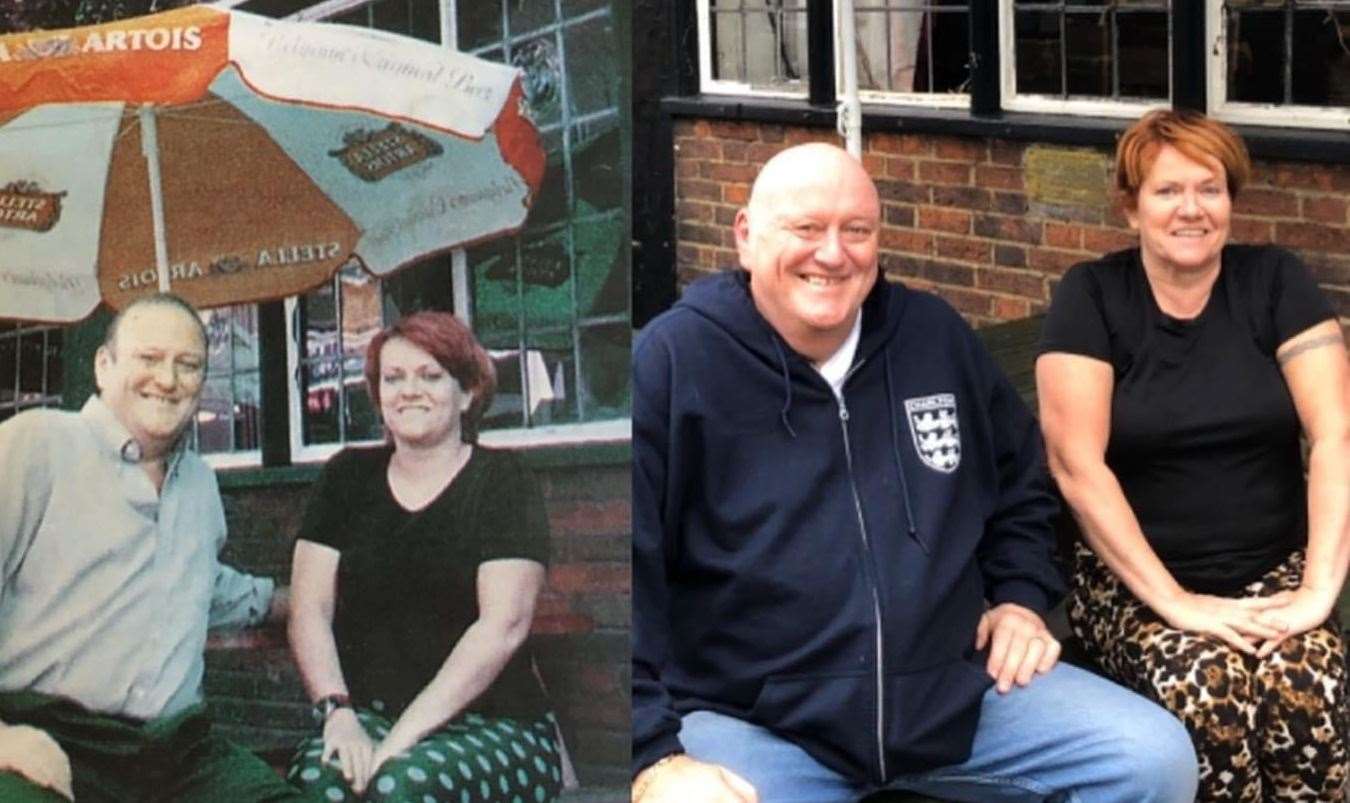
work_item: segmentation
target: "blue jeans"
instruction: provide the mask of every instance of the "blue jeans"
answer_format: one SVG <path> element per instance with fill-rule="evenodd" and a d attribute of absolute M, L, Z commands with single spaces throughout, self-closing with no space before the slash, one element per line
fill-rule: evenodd
<path fill-rule="evenodd" d="M 1189 803 L 1194 800 L 1198 776 L 1195 755 L 1187 732 L 1173 716 L 1137 694 L 1063 662 L 1050 672 L 1001 696 L 992 686 L 985 695 L 970 758 L 962 763 L 894 779 L 885 789 L 909 790 L 944 799 L 988 803 L 995 801 L 1066 801 L 1088 803 Z M 680 739 L 691 757 L 725 766 L 748 780 L 758 791 L 760 803 L 839 803 L 856 800 L 879 789 L 829 770 L 797 746 L 752 723 L 710 711 L 696 711 L 684 716 Z"/>

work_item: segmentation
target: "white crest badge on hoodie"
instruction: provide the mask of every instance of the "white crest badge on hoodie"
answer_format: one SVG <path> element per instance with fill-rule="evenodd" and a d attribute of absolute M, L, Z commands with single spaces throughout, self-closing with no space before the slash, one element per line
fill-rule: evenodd
<path fill-rule="evenodd" d="M 910 429 L 917 452 L 922 462 L 930 468 L 943 473 L 953 473 L 960 464 L 960 435 L 955 394 L 943 393 L 903 400 Z"/>

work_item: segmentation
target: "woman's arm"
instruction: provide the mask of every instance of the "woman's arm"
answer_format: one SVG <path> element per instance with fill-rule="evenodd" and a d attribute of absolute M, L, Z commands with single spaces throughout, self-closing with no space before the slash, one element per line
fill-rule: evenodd
<path fill-rule="evenodd" d="M 304 686 L 311 700 L 318 701 L 330 695 L 347 695 L 348 691 L 341 669 L 332 628 L 335 607 L 337 570 L 341 553 L 333 548 L 298 538 L 294 549 L 288 629 L 289 640 Z M 375 766 L 372 762 L 375 747 L 351 707 L 335 710 L 324 723 L 322 763 L 336 756 L 341 766 L 344 777 L 359 795 L 363 791 Z"/>
<path fill-rule="evenodd" d="M 1110 427 L 1110 402 L 1114 379 L 1112 365 L 1097 359 L 1053 351 L 1040 356 L 1035 364 L 1041 426 L 1045 437 L 1049 466 L 1090 547 L 1136 596 L 1172 626 L 1183 630 L 1212 633 L 1243 652 L 1255 652 L 1249 638 L 1277 638 L 1282 632 L 1260 619 L 1260 610 L 1277 603 L 1257 599 L 1233 600 L 1190 593 L 1180 586 L 1149 545 L 1114 473 L 1104 462 Z"/>
<path fill-rule="evenodd" d="M 544 582 L 545 570 L 542 564 L 529 559 L 494 559 L 482 563 L 478 569 L 476 583 L 479 615 L 454 646 L 438 672 L 405 710 L 376 752 L 373 766 L 377 768 L 386 759 L 413 746 L 422 738 L 465 710 L 470 703 L 488 689 L 529 634 L 536 600 Z"/>
<path fill-rule="evenodd" d="M 1285 606 L 1270 612 L 1288 626 L 1288 634 L 1303 632 L 1321 624 L 1331 613 L 1346 577 L 1350 554 L 1350 372 L 1347 368 L 1347 351 L 1338 322 L 1329 319 L 1286 340 L 1275 352 L 1310 446 L 1308 466 L 1308 535 L 1307 558 L 1301 585 Z M 1262 654 L 1272 651 L 1278 639 L 1262 644 Z"/>

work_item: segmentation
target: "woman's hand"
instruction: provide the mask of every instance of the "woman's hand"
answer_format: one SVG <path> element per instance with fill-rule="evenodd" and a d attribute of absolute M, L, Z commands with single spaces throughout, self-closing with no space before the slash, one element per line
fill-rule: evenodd
<path fill-rule="evenodd" d="M 352 708 L 339 708 L 328 717 L 323 730 L 323 750 L 320 760 L 326 764 L 334 758 L 348 784 L 358 795 L 363 793 L 378 764 L 374 762 L 375 745 L 366 732 Z"/>
<path fill-rule="evenodd" d="M 1289 626 L 1282 616 L 1271 614 L 1288 600 L 1287 592 L 1267 597 L 1230 598 L 1184 592 L 1158 607 L 1157 613 L 1173 628 L 1189 632 L 1207 634 L 1220 638 L 1235 649 L 1250 655 L 1257 655 L 1257 644 L 1267 641 L 1283 639 L 1289 631 Z"/>
<path fill-rule="evenodd" d="M 1298 590 L 1282 592 L 1269 598 L 1277 603 L 1263 612 L 1262 618 L 1270 622 L 1276 622 L 1284 626 L 1285 630 L 1279 636 L 1263 640 L 1256 654 L 1263 658 L 1273 653 L 1285 639 L 1311 630 L 1323 624 L 1330 616 L 1336 596 L 1301 586 Z"/>
<path fill-rule="evenodd" d="M 375 749 L 370 762 L 370 777 L 374 777 L 386 761 L 408 750 L 416 744 L 418 740 L 414 738 L 410 741 L 401 737 L 396 727 Z"/>

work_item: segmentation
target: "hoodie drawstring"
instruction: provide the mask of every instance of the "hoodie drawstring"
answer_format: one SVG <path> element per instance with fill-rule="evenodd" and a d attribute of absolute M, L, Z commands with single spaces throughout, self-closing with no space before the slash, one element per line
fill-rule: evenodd
<path fill-rule="evenodd" d="M 892 439 L 892 454 L 899 477 L 904 503 L 909 535 L 914 539 L 925 553 L 929 554 L 929 548 L 918 533 L 913 514 L 913 503 L 899 449 L 900 441 L 899 437 L 894 387 L 891 364 L 889 357 L 889 343 L 883 346 L 883 360 L 884 364 L 888 406 L 891 411 L 890 424 Z"/>
<path fill-rule="evenodd" d="M 797 438 L 797 434 L 791 425 L 788 417 L 788 413 L 792 405 L 792 389 L 786 357 L 777 338 L 771 335 L 769 339 L 774 346 L 782 373 L 785 399 L 780 412 L 780 418 L 785 428 L 793 438 Z"/>

